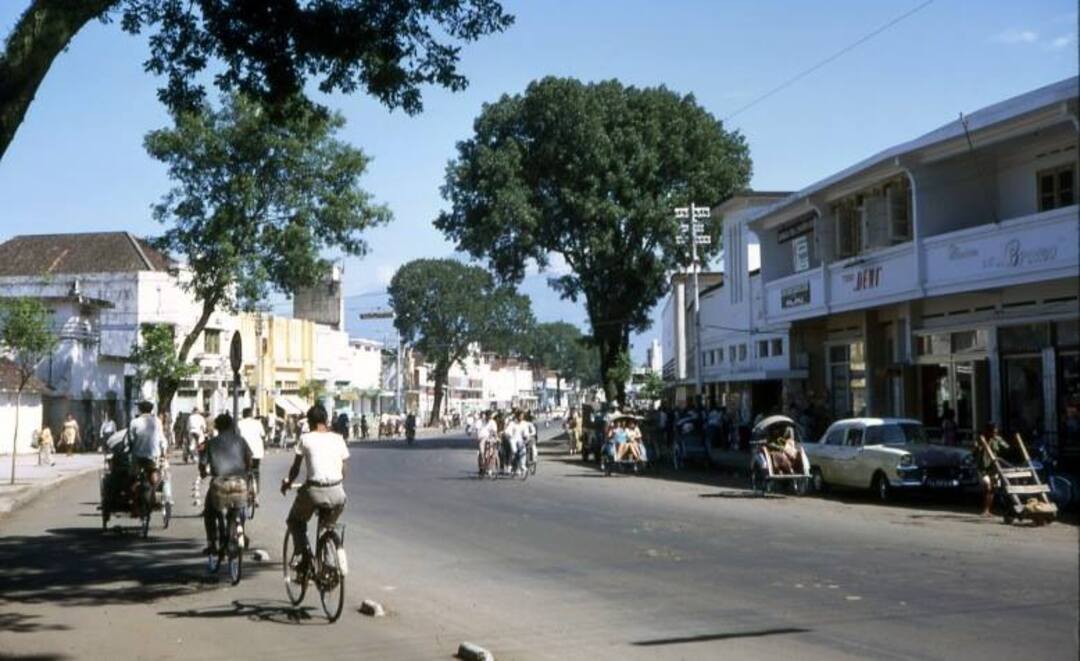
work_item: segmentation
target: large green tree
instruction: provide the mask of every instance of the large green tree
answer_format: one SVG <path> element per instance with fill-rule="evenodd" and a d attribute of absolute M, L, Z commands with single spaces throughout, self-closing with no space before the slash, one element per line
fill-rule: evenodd
<path fill-rule="evenodd" d="M 567 322 L 549 322 L 537 324 L 532 335 L 530 352 L 535 361 L 547 369 L 556 372 L 556 405 L 562 406 L 562 383 L 566 380 L 577 380 L 582 383 L 589 382 L 595 383 L 597 376 L 589 373 L 595 368 L 595 360 L 591 360 L 594 349 L 586 344 L 586 339 L 578 327 Z"/>
<path fill-rule="evenodd" d="M 609 400 L 625 400 L 624 384 L 610 379 L 610 373 L 628 347 L 630 333 L 650 326 L 649 311 L 666 292 L 671 271 L 689 264 L 689 248 L 681 239 L 672 208 L 692 203 L 714 205 L 747 186 L 752 168 L 747 146 L 741 134 L 728 131 L 690 96 L 681 96 L 664 88 L 635 88 L 613 81 L 587 84 L 572 79 L 546 78 L 530 84 L 524 94 L 504 97 L 484 107 L 474 123 L 474 137 L 457 144 L 457 158 L 448 165 L 443 195 L 452 205 L 435 224 L 472 256 L 486 258 L 496 273 L 507 282 L 519 282 L 531 260 L 545 268 L 553 252 L 563 258 L 572 272 L 549 281 L 564 298 L 584 301 L 591 327 L 591 339 L 599 351 L 603 383 Z M 713 244 L 703 247 L 706 258 L 719 249 L 721 219 L 715 217 L 704 224 Z"/>
<path fill-rule="evenodd" d="M 389 286 L 390 305 L 394 312 L 394 324 L 402 338 L 434 365 L 435 395 L 429 424 L 434 425 L 440 414 L 449 370 L 453 364 L 462 362 L 469 354 L 470 346 L 478 342 L 484 350 L 505 353 L 522 351 L 534 323 L 529 299 L 519 294 L 510 286 L 498 284 L 489 272 L 480 267 L 466 265 L 451 259 L 420 259 L 406 263 L 397 270 Z"/>
<path fill-rule="evenodd" d="M 144 142 L 150 155 L 166 164 L 174 186 L 154 208 L 154 217 L 168 227 L 154 245 L 186 262 L 187 268 L 180 280 L 201 303 L 201 314 L 179 344 L 178 358 L 183 363 L 215 310 L 252 309 L 273 290 L 289 293 L 319 281 L 331 267 L 322 254 L 329 248 L 352 256 L 366 253 L 362 230 L 389 220 L 389 210 L 372 203 L 369 195 L 358 186 L 369 160 L 361 151 L 334 138 L 345 120 L 301 102 L 281 119 L 265 111 L 261 103 L 235 94 L 219 110 L 204 106 L 197 112 L 178 113 L 174 127 L 149 133 Z M 159 405 L 165 410 L 174 393 L 165 391 Z"/>
<path fill-rule="evenodd" d="M 421 87 L 432 83 L 459 91 L 467 82 L 457 69 L 460 45 L 507 28 L 512 22 L 497 0 L 31 0 L 0 50 L 0 159 L 6 151 L 50 66 L 84 27 L 96 18 L 107 22 L 119 18 L 123 30 L 133 34 L 149 32 L 150 55 L 144 64 L 147 71 L 166 78 L 158 94 L 174 111 L 193 109 L 205 100 L 206 69 L 214 71 L 213 81 L 224 91 L 238 90 L 274 103 L 303 93 L 306 81 L 313 80 L 321 92 L 367 92 L 389 106 L 412 113 L 421 110 Z"/>
<path fill-rule="evenodd" d="M 17 380 L 10 483 L 15 484 L 17 447 L 23 393 L 34 377 L 37 367 L 54 350 L 58 340 L 52 329 L 51 314 L 40 300 L 27 298 L 15 298 L 0 301 L 0 355 L 7 354 L 14 364 Z"/>

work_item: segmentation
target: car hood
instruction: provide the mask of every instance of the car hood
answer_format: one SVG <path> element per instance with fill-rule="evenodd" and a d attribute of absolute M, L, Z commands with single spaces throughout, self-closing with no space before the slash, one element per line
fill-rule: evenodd
<path fill-rule="evenodd" d="M 919 465 L 930 467 L 943 466 L 955 466 L 963 463 L 965 458 L 971 455 L 971 451 L 967 449 L 947 446 L 921 443 L 909 443 L 901 445 L 890 445 L 886 447 L 910 453 Z"/>

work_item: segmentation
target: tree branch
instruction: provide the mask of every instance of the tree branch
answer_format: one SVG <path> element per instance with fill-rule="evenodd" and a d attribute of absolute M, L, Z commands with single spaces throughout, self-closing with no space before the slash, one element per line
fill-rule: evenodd
<path fill-rule="evenodd" d="M 69 44 L 74 36 L 90 21 L 101 16 L 111 8 L 119 4 L 120 0 L 82 0 L 76 3 L 69 0 L 34 0 L 7 37 L 3 52 L 0 56 L 0 159 L 2 159 L 24 117 L 42 81 L 55 59 Z"/>

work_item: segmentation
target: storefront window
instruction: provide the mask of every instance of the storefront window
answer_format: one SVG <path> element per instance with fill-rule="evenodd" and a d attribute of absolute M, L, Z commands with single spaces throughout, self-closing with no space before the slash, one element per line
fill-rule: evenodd
<path fill-rule="evenodd" d="M 977 351 L 985 350 L 987 346 L 987 334 L 986 330 L 972 330 L 967 331 L 952 333 L 952 349 L 954 353 Z"/>
<path fill-rule="evenodd" d="M 828 352 L 830 385 L 832 397 L 832 411 L 835 418 L 866 415 L 866 380 L 865 349 L 862 341 L 841 345 L 831 346 Z"/>
<path fill-rule="evenodd" d="M 937 334 L 917 336 L 917 351 L 919 356 L 946 356 L 950 354 L 951 350 L 949 333 L 937 333 Z"/>
<path fill-rule="evenodd" d="M 1060 456 L 1074 460 L 1080 456 L 1080 354 L 1073 352 L 1059 354 L 1057 367 L 1058 383 L 1058 397 L 1059 435 L 1058 444 Z"/>
<path fill-rule="evenodd" d="M 1010 434 L 1020 433 L 1026 442 L 1033 441 L 1044 427 L 1043 412 L 1042 361 L 1040 357 L 1010 357 L 1005 359 L 1006 403 L 1006 418 L 1005 422 Z"/>
<path fill-rule="evenodd" d="M 998 329 L 998 340 L 999 348 L 1002 352 L 1009 353 L 1038 352 L 1049 345 L 1049 326 L 1045 324 L 1032 324 L 1028 325 L 1009 326 Z"/>
<path fill-rule="evenodd" d="M 1067 347 L 1076 347 L 1080 346 L 1080 321 L 1075 320 L 1065 321 L 1055 323 L 1056 346 L 1060 348 Z"/>

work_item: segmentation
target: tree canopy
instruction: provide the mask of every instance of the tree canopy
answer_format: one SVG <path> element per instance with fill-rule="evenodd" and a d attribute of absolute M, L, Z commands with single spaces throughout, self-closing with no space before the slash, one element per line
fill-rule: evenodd
<path fill-rule="evenodd" d="M 174 127 L 148 133 L 144 143 L 151 156 L 165 163 L 174 186 L 153 209 L 154 217 L 168 227 L 154 245 L 185 260 L 188 268 L 181 280 L 202 304 L 202 315 L 180 345 L 179 358 L 182 363 L 215 310 L 251 308 L 272 290 L 290 293 L 299 287 L 314 285 L 329 271 L 330 263 L 322 256 L 325 250 L 336 250 L 348 255 L 363 255 L 367 247 L 361 236 L 364 229 L 390 220 L 389 210 L 374 204 L 358 183 L 369 161 L 361 151 L 333 137 L 345 122 L 341 117 L 300 103 L 283 119 L 274 117 L 258 102 L 241 95 L 228 96 L 220 110 L 203 105 L 198 112 L 177 113 Z"/>
<path fill-rule="evenodd" d="M 586 385 L 594 384 L 600 379 L 594 349 L 586 344 L 586 339 L 578 327 L 567 322 L 538 323 L 532 334 L 529 351 L 534 360 L 547 369 L 554 371 L 557 375 L 559 393 L 558 397 L 561 401 L 561 380 L 577 380 Z"/>
<path fill-rule="evenodd" d="M 464 252 L 486 259 L 503 281 L 520 282 L 530 261 L 546 268 L 552 253 L 562 256 L 572 272 L 548 281 L 564 298 L 584 300 L 591 326 L 591 340 L 599 348 L 602 376 L 609 399 L 624 399 L 623 387 L 608 376 L 629 343 L 629 334 L 650 326 L 649 311 L 667 291 L 669 273 L 689 263 L 689 247 L 681 240 L 672 209 L 693 202 L 711 207 L 746 187 L 752 166 L 744 137 L 728 130 L 690 96 L 681 96 L 664 88 L 635 88 L 613 81 L 586 84 L 576 80 L 548 77 L 530 84 L 524 94 L 505 96 L 483 108 L 473 127 L 474 136 L 457 144 L 457 157 L 448 165 L 442 194 L 452 205 L 435 222 Z M 705 231 L 713 240 L 703 251 L 706 257 L 719 250 L 721 218 L 705 221 Z"/>
<path fill-rule="evenodd" d="M 4 154 L 51 65 L 81 29 L 96 18 L 107 22 L 119 18 L 122 29 L 132 34 L 149 33 L 149 56 L 144 69 L 165 79 L 158 96 L 174 111 L 195 109 L 206 100 L 206 71 L 214 71 L 213 81 L 223 92 L 239 91 L 274 105 L 303 94 L 307 81 L 314 81 L 321 92 L 366 92 L 388 106 L 414 113 L 422 109 L 421 87 L 434 84 L 460 91 L 468 83 L 457 68 L 461 45 L 508 28 L 514 20 L 493 0 L 31 0 L 0 51 L 0 159 Z"/>
<path fill-rule="evenodd" d="M 389 286 L 390 305 L 394 312 L 394 325 L 405 341 L 435 365 L 435 397 L 430 424 L 434 424 L 439 416 L 450 367 L 468 357 L 471 344 L 480 343 L 484 350 L 505 353 L 522 350 L 525 337 L 529 337 L 534 322 L 529 299 L 517 293 L 512 286 L 498 284 L 489 272 L 480 267 L 466 265 L 451 259 L 420 259 L 406 263 L 397 270 Z"/>
<path fill-rule="evenodd" d="M 129 355 L 130 362 L 135 366 L 136 380 L 140 387 L 144 381 L 151 380 L 156 382 L 158 394 L 158 402 L 162 402 L 162 397 L 175 392 L 182 380 L 189 378 L 199 371 L 196 365 L 182 361 L 177 354 L 175 327 L 167 324 L 145 324 L 140 329 L 141 342 L 136 342 Z"/>

